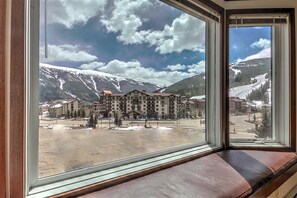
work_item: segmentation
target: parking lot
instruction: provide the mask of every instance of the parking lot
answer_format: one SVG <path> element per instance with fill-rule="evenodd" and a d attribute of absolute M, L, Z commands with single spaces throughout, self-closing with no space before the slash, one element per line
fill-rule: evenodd
<path fill-rule="evenodd" d="M 61 120 L 40 120 L 40 125 L 39 138 L 40 142 L 39 163 L 39 176 L 43 177 L 70 171 L 76 169 L 114 161 L 130 157 L 142 155 L 166 149 L 200 142 L 205 140 L 205 125 L 200 123 L 200 119 L 187 119 L 175 121 L 168 120 L 162 121 L 148 121 L 146 126 L 152 128 L 144 128 L 145 121 L 123 121 L 123 128 L 109 128 L 114 126 L 112 120 L 99 120 L 97 129 L 72 129 L 86 124 L 87 120 Z"/>

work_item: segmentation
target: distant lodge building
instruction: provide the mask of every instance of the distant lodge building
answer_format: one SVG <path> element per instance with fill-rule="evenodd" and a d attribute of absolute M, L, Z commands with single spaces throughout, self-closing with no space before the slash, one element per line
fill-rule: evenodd
<path fill-rule="evenodd" d="M 123 116 L 131 119 L 146 118 L 152 118 L 173 119 L 191 117 L 197 117 L 199 113 L 202 114 L 205 112 L 205 99 L 197 100 L 193 100 L 182 97 L 176 94 L 164 93 L 148 93 L 145 91 L 134 90 L 125 94 L 114 94 L 108 90 L 104 90 L 100 95 L 99 103 L 93 103 L 93 109 L 98 111 L 104 117 L 112 117 L 118 114 L 117 116 Z"/>
<path fill-rule="evenodd" d="M 230 113 L 235 114 L 241 112 L 243 113 L 246 112 L 247 108 L 247 104 L 246 100 L 242 99 L 241 99 L 238 97 L 230 97 L 229 100 L 229 105 Z"/>
<path fill-rule="evenodd" d="M 49 117 L 56 117 L 54 118 L 60 117 L 66 115 L 68 111 L 71 113 L 75 112 L 75 111 L 77 112 L 79 107 L 77 99 L 67 99 L 65 100 L 57 100 L 51 103 L 52 104 L 48 107 Z"/>

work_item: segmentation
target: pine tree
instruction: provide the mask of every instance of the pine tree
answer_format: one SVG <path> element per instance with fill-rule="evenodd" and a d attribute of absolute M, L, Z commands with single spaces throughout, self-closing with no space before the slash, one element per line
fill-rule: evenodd
<path fill-rule="evenodd" d="M 98 123 L 97 121 L 97 117 L 95 115 L 93 122 L 93 128 L 95 129 Z"/>
<path fill-rule="evenodd" d="M 198 117 L 201 118 L 202 116 L 202 112 L 200 108 L 198 112 Z"/>
<path fill-rule="evenodd" d="M 70 117 L 70 112 L 71 111 L 67 110 L 66 115 L 65 117 L 69 119 Z"/>
<path fill-rule="evenodd" d="M 260 138 L 264 138 L 271 137 L 271 118 L 270 118 L 268 109 L 265 105 L 265 107 L 263 107 L 262 112 L 262 120 L 261 125 L 256 132 L 257 137 Z"/>
<path fill-rule="evenodd" d="M 81 116 L 82 117 L 84 118 L 85 116 L 85 111 L 86 110 L 82 109 Z"/>
<path fill-rule="evenodd" d="M 79 109 L 77 113 L 77 117 L 81 117 L 81 110 L 83 109 Z"/>
<path fill-rule="evenodd" d="M 115 116 L 114 123 L 116 126 L 119 126 L 119 119 L 117 111 L 114 116 Z"/>
<path fill-rule="evenodd" d="M 88 123 L 88 127 L 92 127 L 93 129 L 94 124 L 93 115 L 91 115 L 89 120 Z"/>
<path fill-rule="evenodd" d="M 263 97 L 263 102 L 264 104 L 268 104 L 269 102 L 269 97 L 268 93 L 265 93 Z"/>

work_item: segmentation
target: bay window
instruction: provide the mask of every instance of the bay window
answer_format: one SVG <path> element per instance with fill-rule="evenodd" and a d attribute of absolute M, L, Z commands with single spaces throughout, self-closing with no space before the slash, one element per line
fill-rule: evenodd
<path fill-rule="evenodd" d="M 31 197 L 46 197 L 80 189 L 99 189 L 126 181 L 224 149 L 241 149 L 283 151 L 295 151 L 296 141 L 295 50 L 295 34 L 294 9 L 227 10 L 225 21 L 223 8 L 204 0 L 151 0 L 147 1 L 123 0 L 107 1 L 103 0 L 83 1 L 76 3 L 72 1 L 52 0 L 28 0 L 26 7 L 26 105 L 26 196 Z"/>
<path fill-rule="evenodd" d="M 102 0 L 81 3 L 60 1 L 30 0 L 27 6 L 27 66 L 26 70 L 27 88 L 26 120 L 27 124 L 27 186 L 26 191 L 29 196 L 49 196 L 107 180 L 187 157 L 210 151 L 222 147 L 222 73 L 222 17 L 221 13 L 205 3 L 193 1 L 135 1 L 117 0 L 110 2 Z"/>

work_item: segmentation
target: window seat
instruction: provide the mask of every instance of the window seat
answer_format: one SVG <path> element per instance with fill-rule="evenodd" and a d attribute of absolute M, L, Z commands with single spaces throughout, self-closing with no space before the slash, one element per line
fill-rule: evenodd
<path fill-rule="evenodd" d="M 184 197 L 188 198 L 207 197 L 244 197 L 251 194 L 260 187 L 285 171 L 297 162 L 297 157 L 296 153 L 261 151 L 235 150 L 227 150 L 216 153 L 170 168 L 124 183 L 105 189 L 82 196 L 80 198 L 98 198 L 103 197 L 116 198 L 159 197 Z"/>

